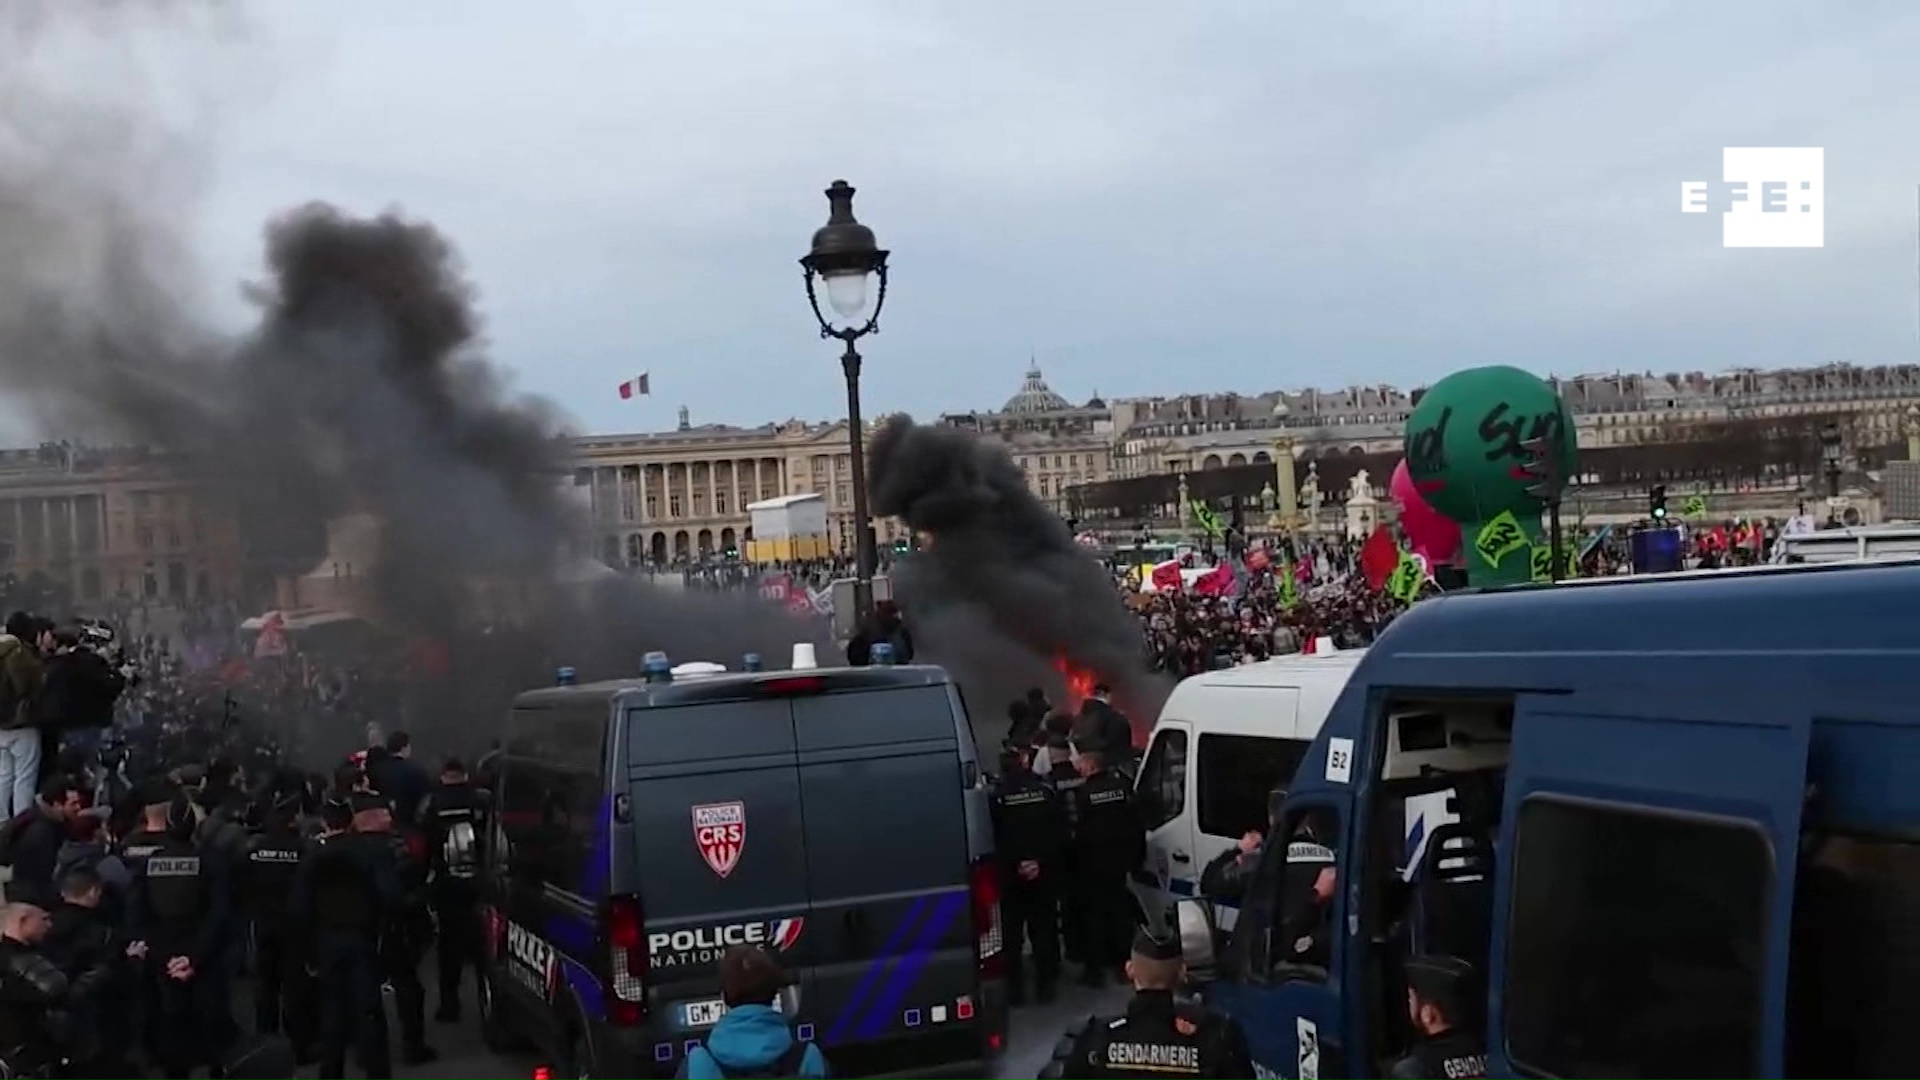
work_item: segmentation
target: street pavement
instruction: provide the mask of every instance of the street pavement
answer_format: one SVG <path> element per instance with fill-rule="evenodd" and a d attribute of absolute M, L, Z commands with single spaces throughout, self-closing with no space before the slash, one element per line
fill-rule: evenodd
<path fill-rule="evenodd" d="M 1091 1014 L 1113 1012 L 1123 1009 L 1127 994 L 1124 988 L 1110 987 L 1101 991 L 1064 988 L 1059 1000 L 1047 1006 L 1030 1005 L 1014 1011 L 1009 1050 L 994 1077 L 1009 1080 L 1032 1080 L 1045 1063 L 1062 1034 L 1078 1026 Z M 482 1043 L 477 1023 L 471 1019 L 459 1025 L 438 1025 L 430 1035 L 442 1056 L 438 1061 L 418 1069 L 399 1069 L 397 1076 L 470 1080 L 530 1078 L 539 1062 L 530 1059 L 508 1059 L 489 1053 Z"/>

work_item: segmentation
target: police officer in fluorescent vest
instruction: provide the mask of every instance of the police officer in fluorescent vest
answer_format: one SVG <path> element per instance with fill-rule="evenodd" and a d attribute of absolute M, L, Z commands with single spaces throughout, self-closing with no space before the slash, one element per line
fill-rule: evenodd
<path fill-rule="evenodd" d="M 230 884 L 224 865 L 194 839 L 198 818 L 184 793 L 167 805 L 165 833 L 146 860 L 134 864 L 128 907 L 130 941 L 144 960 L 148 988 L 149 1047 L 164 1077 L 187 1077 L 198 1065 L 219 1063 L 232 1038 L 227 985 L 220 960 L 232 929 Z"/>
<path fill-rule="evenodd" d="M 1487 1076 L 1484 1040 L 1472 1026 L 1480 1012 L 1472 1006 L 1479 992 L 1479 982 L 1472 964 L 1451 956 L 1425 955 L 1412 958 L 1406 965 L 1408 1010 L 1416 1032 L 1416 1043 L 1388 1071 L 1393 1080 L 1476 1080 Z"/>
<path fill-rule="evenodd" d="M 1127 971 L 1136 993 L 1122 1017 L 1092 1019 L 1078 1035 L 1064 1042 L 1062 1050 L 1041 1073 L 1042 1080 L 1091 1080 L 1095 1078 L 1244 1078 L 1253 1076 L 1253 1065 L 1244 1032 L 1235 1020 L 1174 996 L 1186 973 L 1178 941 L 1151 936 L 1143 930 L 1135 937 Z"/>
<path fill-rule="evenodd" d="M 443 765 L 439 782 L 427 797 L 423 814 L 429 864 L 428 896 L 438 922 L 437 955 L 439 1002 L 434 1019 L 444 1023 L 457 1023 L 461 1016 L 460 990 L 464 971 L 471 966 L 477 973 L 483 947 L 477 883 L 488 825 L 488 793 L 472 784 L 463 761 L 450 756 Z"/>

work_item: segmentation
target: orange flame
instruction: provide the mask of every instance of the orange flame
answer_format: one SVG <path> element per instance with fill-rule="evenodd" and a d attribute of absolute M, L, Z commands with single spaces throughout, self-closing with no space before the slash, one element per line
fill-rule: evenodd
<path fill-rule="evenodd" d="M 1098 680 L 1092 671 L 1077 666 L 1063 655 L 1056 655 L 1052 664 L 1064 681 L 1066 692 L 1065 707 L 1070 711 L 1077 711 L 1084 700 L 1091 696 Z"/>

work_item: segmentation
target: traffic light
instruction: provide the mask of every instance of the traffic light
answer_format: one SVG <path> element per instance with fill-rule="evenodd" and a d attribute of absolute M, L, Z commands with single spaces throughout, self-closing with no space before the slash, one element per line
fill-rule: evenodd
<path fill-rule="evenodd" d="M 1564 481 L 1557 447 L 1552 440 L 1543 436 L 1524 441 L 1521 445 L 1525 458 L 1520 470 L 1529 478 L 1528 493 L 1548 504 L 1557 503 L 1564 488 Z"/>
<path fill-rule="evenodd" d="M 1649 495 L 1649 515 L 1655 522 L 1663 522 L 1667 517 L 1667 490 L 1665 485 L 1654 485 L 1651 489 Z"/>

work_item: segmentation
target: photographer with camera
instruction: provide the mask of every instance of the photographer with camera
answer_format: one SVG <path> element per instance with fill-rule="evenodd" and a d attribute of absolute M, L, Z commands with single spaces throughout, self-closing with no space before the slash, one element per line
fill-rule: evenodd
<path fill-rule="evenodd" d="M 42 754 L 41 737 L 37 725 L 45 674 L 41 643 L 45 629 L 42 621 L 27 612 L 17 611 L 7 615 L 0 639 L 0 812 L 0 820 L 9 820 L 34 806 L 38 788 Z"/>

